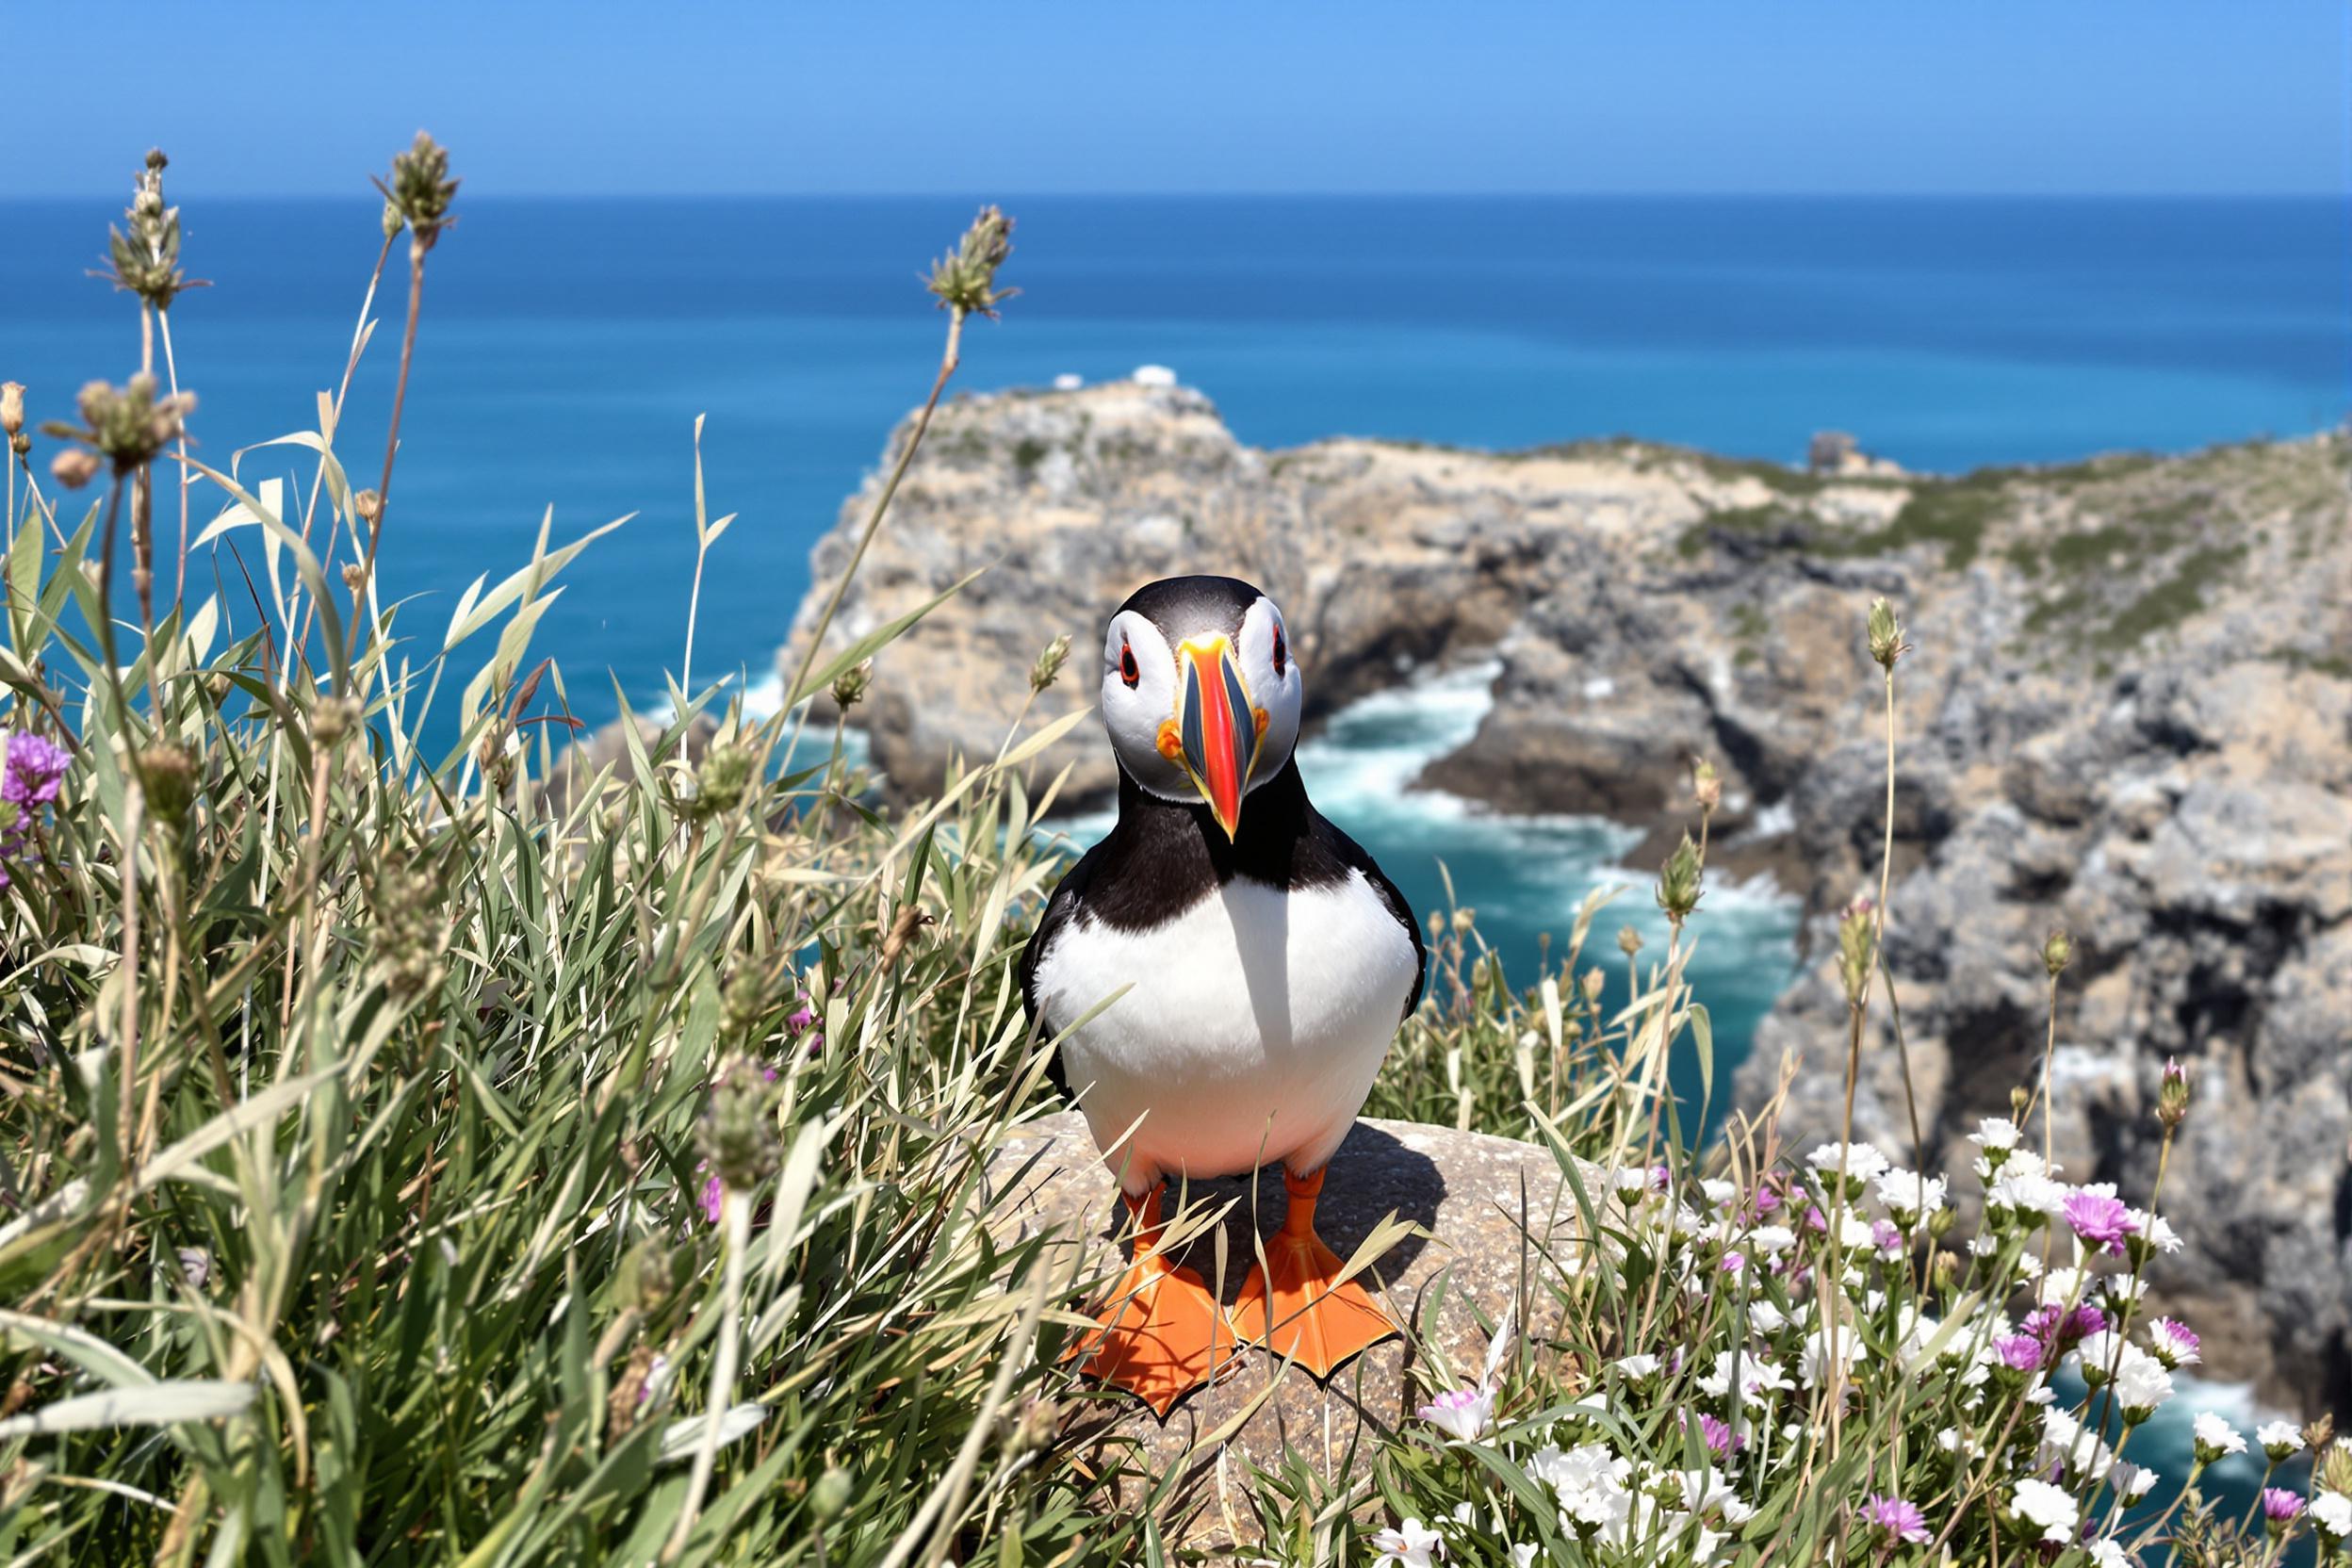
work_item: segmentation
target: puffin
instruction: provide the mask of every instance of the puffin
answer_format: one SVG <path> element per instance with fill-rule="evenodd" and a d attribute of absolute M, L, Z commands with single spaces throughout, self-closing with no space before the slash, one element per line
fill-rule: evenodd
<path fill-rule="evenodd" d="M 1117 825 L 1058 883 L 1023 954 L 1019 975 L 1030 1019 L 1060 1043 L 1052 1077 L 1077 1103 L 1119 1187 L 1133 1231 L 1133 1262 L 1073 1352 L 1093 1375 L 1139 1396 L 1161 1415 L 1244 1344 L 1258 1344 L 1321 1377 L 1396 1329 L 1315 1232 L 1314 1216 L 1328 1167 L 1354 1121 L 1397 1030 L 1420 1001 L 1427 953 L 1407 902 L 1370 855 L 1312 806 L 1297 761 L 1304 678 L 1279 606 L 1251 583 L 1222 576 L 1185 576 L 1148 583 L 1119 607 L 1104 630 L 1100 711 L 1119 772 Z M 1165 1184 L 1250 1173 L 1278 1161 L 1283 1167 L 1287 1212 L 1250 1272 L 1229 1318 L 1197 1271 L 1173 1266 L 1159 1252 Z"/>

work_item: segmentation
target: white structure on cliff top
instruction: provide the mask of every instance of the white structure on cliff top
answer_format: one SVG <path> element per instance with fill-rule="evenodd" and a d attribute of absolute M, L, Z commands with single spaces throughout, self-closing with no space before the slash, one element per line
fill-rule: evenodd
<path fill-rule="evenodd" d="M 1175 372 L 1168 367 L 1152 364 L 1136 367 L 1130 378 L 1136 385 L 1157 388 L 1173 387 L 1178 384 Z"/>

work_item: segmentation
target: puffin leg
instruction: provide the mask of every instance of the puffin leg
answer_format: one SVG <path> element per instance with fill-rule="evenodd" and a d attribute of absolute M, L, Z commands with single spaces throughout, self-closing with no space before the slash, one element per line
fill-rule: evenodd
<path fill-rule="evenodd" d="M 1235 1349 L 1215 1298 L 1196 1270 L 1170 1266 L 1158 1249 L 1162 1228 L 1161 1200 L 1165 1184 L 1156 1184 L 1139 1198 L 1124 1196 L 1134 1229 L 1134 1259 L 1097 1316 L 1100 1329 L 1080 1338 L 1070 1352 L 1086 1372 L 1137 1395 L 1163 1419 L 1184 1393 L 1210 1379 L 1220 1358 L 1230 1359 Z"/>
<path fill-rule="evenodd" d="M 1265 1262 L 1252 1267 L 1233 1311 L 1233 1329 L 1244 1341 L 1264 1343 L 1276 1355 L 1294 1359 L 1320 1380 L 1349 1357 L 1398 1331 L 1361 1283 L 1337 1280 L 1346 1264 L 1315 1233 L 1314 1215 L 1326 1170 L 1301 1176 L 1284 1168 L 1288 1204 L 1283 1224 L 1264 1245 Z"/>

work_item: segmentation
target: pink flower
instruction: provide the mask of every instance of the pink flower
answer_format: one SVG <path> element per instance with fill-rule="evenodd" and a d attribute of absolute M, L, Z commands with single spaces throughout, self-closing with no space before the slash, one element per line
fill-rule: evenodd
<path fill-rule="evenodd" d="M 712 1170 L 699 1191 L 698 1201 L 708 1222 L 715 1225 L 720 1221 L 723 1198 L 723 1184 L 719 1175 Z M 706 1162 L 697 1162 L 696 1170 L 703 1171 L 710 1169 Z"/>
<path fill-rule="evenodd" d="M 1889 1220 L 1882 1218 L 1874 1222 L 1872 1228 L 1873 1242 L 1879 1251 L 1889 1258 L 1900 1256 L 1905 1250 L 1903 1233 Z"/>
<path fill-rule="evenodd" d="M 2115 1196 L 2085 1191 L 2069 1196 L 2062 1205 L 2062 1215 L 2082 1241 L 2111 1254 L 2121 1254 L 2125 1237 L 2138 1229 L 2127 1205 Z"/>
<path fill-rule="evenodd" d="M 1746 1259 L 1742 1252 L 1736 1250 L 1730 1250 L 1723 1255 L 1721 1266 L 1723 1272 L 1737 1274 L 1743 1270 L 1746 1265 Z"/>
<path fill-rule="evenodd" d="M 2001 1337 L 1995 1340 L 1993 1348 L 2001 1364 L 2012 1371 L 2024 1372 L 2038 1370 L 2045 1364 L 2047 1350 L 2041 1339 L 2031 1333 L 2018 1333 Z"/>
<path fill-rule="evenodd" d="M 1917 1506 L 1900 1497 L 1872 1494 L 1867 1498 L 1862 1511 L 1865 1521 L 1873 1527 L 1885 1531 L 1892 1541 L 1916 1544 L 1930 1540 L 1923 1514 Z"/>
<path fill-rule="evenodd" d="M 1494 1396 L 1491 1391 L 1462 1389 L 1442 1393 L 1416 1412 L 1419 1417 L 1461 1441 L 1475 1441 L 1490 1430 Z"/>
<path fill-rule="evenodd" d="M 2300 1495 L 2287 1489 L 2273 1487 L 2263 1489 L 2262 1495 L 2262 1507 L 2266 1519 L 2273 1527 L 2282 1527 L 2292 1522 L 2301 1514 L 2304 1509 L 2304 1501 Z"/>
<path fill-rule="evenodd" d="M 1713 1415 L 1702 1413 L 1697 1416 L 1697 1424 L 1704 1443 L 1708 1449 L 1719 1456 L 1728 1456 L 1746 1446 L 1745 1434 L 1735 1435 L 1728 1424 Z"/>

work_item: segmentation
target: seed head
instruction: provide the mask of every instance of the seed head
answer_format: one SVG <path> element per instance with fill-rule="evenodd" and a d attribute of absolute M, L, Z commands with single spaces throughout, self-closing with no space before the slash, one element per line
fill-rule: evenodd
<path fill-rule="evenodd" d="M 1679 844 L 1664 863 L 1656 891 L 1657 904 L 1672 922 L 1678 925 L 1695 910 L 1703 894 L 1703 865 L 1695 843 L 1686 831 Z"/>
<path fill-rule="evenodd" d="M 42 432 L 65 440 L 83 442 L 111 462 L 117 475 L 124 475 L 151 462 L 171 441 L 184 433 L 186 417 L 194 411 L 198 400 L 191 392 L 158 397 L 158 384 L 152 375 L 139 374 L 120 389 L 101 380 L 86 384 L 77 397 L 80 426 L 56 420 L 44 423 Z M 57 465 L 52 466 L 61 482 L 67 482 Z"/>
<path fill-rule="evenodd" d="M 1467 906 L 1458 906 L 1451 913 L 1451 928 L 1456 935 L 1466 936 L 1475 928 L 1477 914 L 1475 907 Z"/>
<path fill-rule="evenodd" d="M 1622 925 L 1616 939 L 1620 951 L 1629 959 L 1634 958 L 1642 949 L 1642 939 L 1638 929 L 1630 924 Z"/>
<path fill-rule="evenodd" d="M 357 593 L 366 581 L 367 574 L 364 564 L 356 562 L 350 562 L 341 566 L 339 575 L 347 590 Z"/>
<path fill-rule="evenodd" d="M 752 753 L 744 746 L 729 744 L 713 748 L 706 755 L 696 774 L 694 793 L 687 808 L 690 816 L 702 822 L 732 810 L 741 803 L 752 780 L 754 762 Z"/>
<path fill-rule="evenodd" d="M 23 384 L 13 382 L 0 383 L 0 431 L 12 438 L 23 431 L 24 420 L 24 394 L 26 389 Z"/>
<path fill-rule="evenodd" d="M 1895 664 L 1912 647 L 1903 638 L 1903 630 L 1887 600 L 1882 597 L 1873 601 L 1868 614 L 1868 639 L 1870 657 L 1890 674 Z"/>
<path fill-rule="evenodd" d="M 179 270 L 180 224 L 178 208 L 167 205 L 162 191 L 162 175 L 169 162 L 160 150 L 150 150 L 136 179 L 133 198 L 125 212 L 127 232 L 109 229 L 108 269 L 95 275 L 109 278 L 119 290 L 132 292 L 156 310 L 168 310 L 179 292 L 205 286 L 200 281 L 188 279 Z"/>
<path fill-rule="evenodd" d="M 837 677 L 830 689 L 832 698 L 837 708 L 845 712 L 863 699 L 870 689 L 873 674 L 873 659 L 867 658 Z"/>
<path fill-rule="evenodd" d="M 71 448 L 58 452 L 51 463 L 51 476 L 65 490 L 77 490 L 89 484 L 100 471 L 101 464 L 96 454 L 83 448 Z"/>
<path fill-rule="evenodd" d="M 1040 694 L 1052 686 L 1068 657 L 1071 644 L 1071 637 L 1066 631 L 1053 639 L 1040 653 L 1030 676 L 1033 692 Z"/>
<path fill-rule="evenodd" d="M 1584 997 L 1589 1004 L 1598 1002 L 1606 986 L 1606 973 L 1600 967 L 1594 966 L 1585 971 L 1580 981 Z M 1638 948 L 1639 937 L 1636 933 L 1636 943 Z"/>
<path fill-rule="evenodd" d="M 640 1240 L 623 1258 L 618 1273 L 616 1298 L 647 1316 L 655 1315 L 671 1298 L 676 1288 L 673 1260 L 670 1250 L 658 1236 L 649 1235 Z"/>
<path fill-rule="evenodd" d="M 2070 938 L 2063 928 L 2053 927 L 2047 936 L 2041 951 L 2041 956 L 2050 978 L 2054 981 L 2069 965 L 2072 954 Z"/>
<path fill-rule="evenodd" d="M 368 899 L 371 912 L 371 943 L 374 972 L 393 998 L 405 1001 L 422 995 L 439 983 L 449 934 L 439 880 L 432 866 L 397 850 L 384 857 L 368 881 Z"/>
<path fill-rule="evenodd" d="M 361 521 L 372 524 L 380 519 L 383 510 L 383 500 L 379 492 L 372 488 L 360 490 L 352 498 L 353 512 Z"/>
<path fill-rule="evenodd" d="M 745 1046 L 755 1043 L 760 1024 L 767 1013 L 774 989 L 769 976 L 760 962 L 745 962 L 728 982 L 722 998 L 721 1032 L 724 1038 Z"/>
<path fill-rule="evenodd" d="M 343 695 L 327 695 L 319 698 L 314 706 L 311 717 L 310 733 L 314 743 L 329 749 L 335 747 L 362 720 L 364 709 L 359 699 Z"/>
<path fill-rule="evenodd" d="M 995 289 L 995 273 L 1011 253 L 1010 236 L 1015 222 L 993 205 L 984 207 L 959 239 L 957 251 L 935 263 L 927 286 L 944 309 L 995 318 L 998 305 L 1019 292 L 1015 289 Z"/>
<path fill-rule="evenodd" d="M 449 177 L 449 153 L 420 129 L 411 148 L 394 156 L 390 180 L 375 182 L 387 200 L 384 220 L 387 239 L 406 227 L 412 235 L 412 254 L 419 257 L 434 246 L 442 231 L 454 221 L 449 212 L 461 181 Z"/>
<path fill-rule="evenodd" d="M 699 1131 L 700 1152 L 728 1190 L 748 1191 L 775 1171 L 780 1160 L 780 1143 L 775 1122 L 776 1088 L 769 1072 L 748 1057 L 736 1054 L 723 1064 L 710 1092 Z"/>

